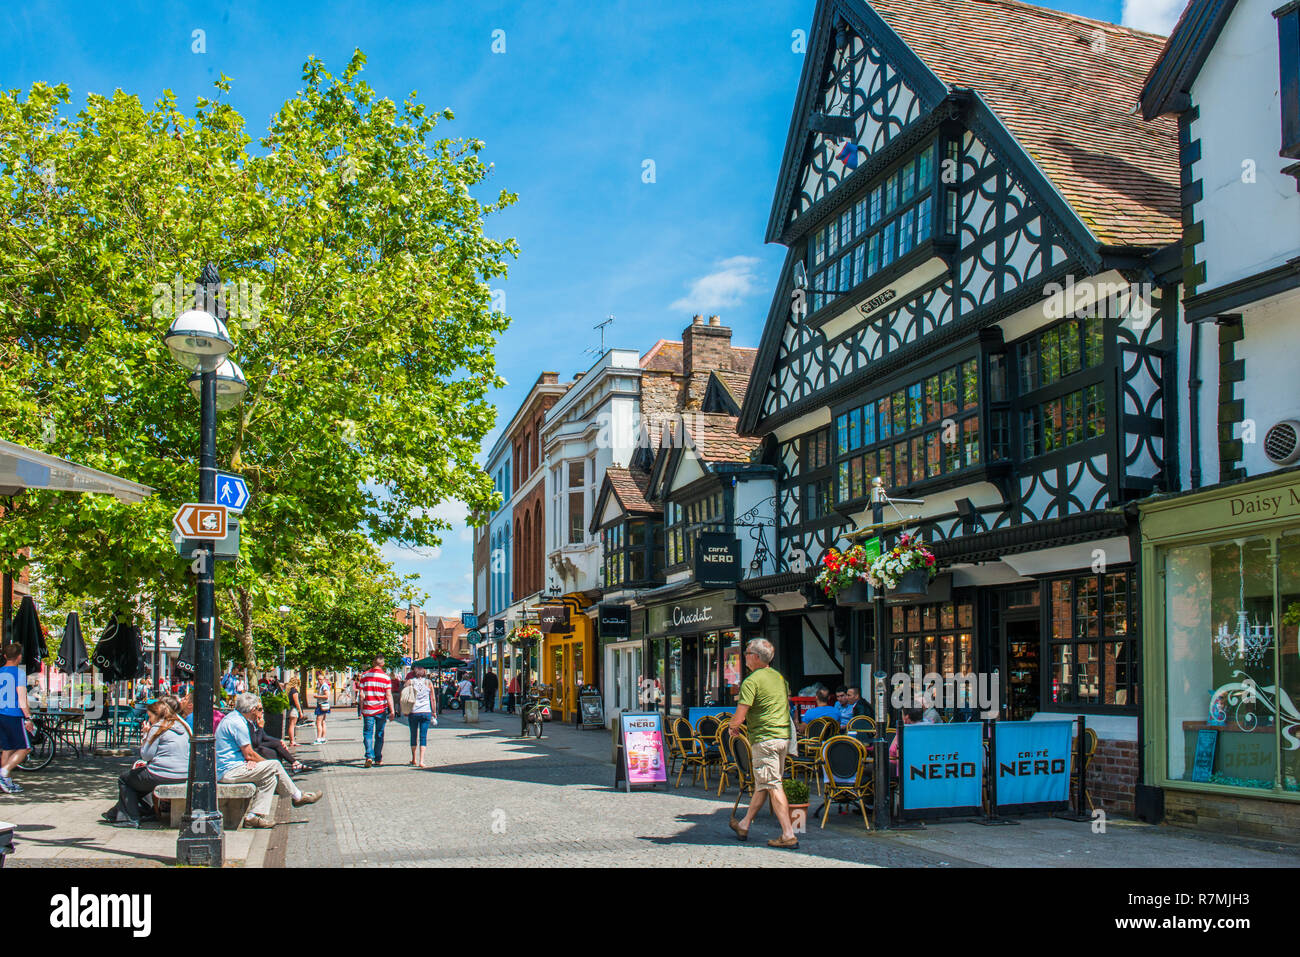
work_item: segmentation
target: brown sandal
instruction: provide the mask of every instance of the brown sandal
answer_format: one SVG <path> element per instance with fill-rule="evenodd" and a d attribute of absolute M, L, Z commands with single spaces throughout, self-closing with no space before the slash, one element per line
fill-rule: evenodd
<path fill-rule="evenodd" d="M 748 829 L 742 829 L 739 825 L 737 818 L 731 817 L 729 821 L 729 825 L 736 834 L 739 840 L 744 841 L 748 840 Z"/>
<path fill-rule="evenodd" d="M 768 841 L 768 846 L 775 848 L 788 848 L 793 849 L 799 847 L 798 838 L 792 837 L 788 839 L 784 838 L 776 838 Z"/>

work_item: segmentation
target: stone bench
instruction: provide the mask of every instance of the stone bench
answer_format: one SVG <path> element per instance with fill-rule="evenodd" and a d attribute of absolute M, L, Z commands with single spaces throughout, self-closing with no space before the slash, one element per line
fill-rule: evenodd
<path fill-rule="evenodd" d="M 217 784 L 218 810 L 222 813 L 224 830 L 237 830 L 242 824 L 257 788 L 253 783 Z M 155 801 L 166 800 L 169 804 L 169 827 L 179 829 L 186 807 L 187 783 L 172 784 L 159 784 L 153 791 Z"/>

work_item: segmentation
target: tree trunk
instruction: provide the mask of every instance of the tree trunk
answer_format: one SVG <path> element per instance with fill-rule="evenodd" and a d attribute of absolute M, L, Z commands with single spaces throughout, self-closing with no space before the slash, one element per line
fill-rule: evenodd
<path fill-rule="evenodd" d="M 241 647 L 244 655 L 245 679 L 249 685 L 251 690 L 255 685 L 258 666 L 256 658 L 253 637 L 252 604 L 251 596 L 247 588 L 239 586 L 237 590 L 238 594 L 238 604 L 241 621 L 241 631 L 240 635 Z"/>

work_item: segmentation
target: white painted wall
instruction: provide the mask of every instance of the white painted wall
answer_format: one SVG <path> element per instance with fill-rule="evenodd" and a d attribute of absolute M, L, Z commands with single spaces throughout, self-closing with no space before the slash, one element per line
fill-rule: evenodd
<path fill-rule="evenodd" d="M 1294 293 L 1276 303 L 1243 312 L 1244 338 L 1235 344 L 1235 357 L 1245 360 L 1245 381 L 1236 384 L 1236 395 L 1243 400 L 1244 427 L 1233 434 L 1243 438 L 1243 467 L 1252 476 L 1278 469 L 1264 454 L 1264 439 L 1268 429 L 1281 419 L 1300 419 L 1300 378 L 1297 374 L 1297 316 L 1300 312 L 1300 293 Z M 1217 339 L 1215 327 L 1206 329 L 1208 335 Z M 1208 412 L 1212 419 L 1216 412 L 1212 403 Z M 1202 414 L 1208 411 L 1203 400 Z"/>
<path fill-rule="evenodd" d="M 764 523 L 763 534 L 768 553 L 767 559 L 760 571 L 751 569 L 750 564 L 754 559 L 757 543 L 755 535 L 758 529 L 751 527 L 736 527 L 735 532 L 741 543 L 742 577 L 774 574 L 777 570 L 775 559 L 777 544 L 776 521 L 775 478 L 764 478 L 737 482 L 734 492 L 734 516 L 738 519 L 757 506 L 761 506 L 751 521 Z"/>
<path fill-rule="evenodd" d="M 1295 180 L 1279 171 L 1292 162 L 1278 157 L 1281 141 L 1278 32 L 1271 11 L 1279 4 L 1273 0 L 1239 0 L 1193 86 L 1192 100 L 1200 115 L 1191 125 L 1192 140 L 1200 139 L 1202 157 L 1193 167 L 1194 178 L 1202 180 L 1204 193 L 1195 215 L 1205 226 L 1205 242 L 1197 246 L 1197 260 L 1206 263 L 1206 283 L 1199 291 L 1211 289 L 1280 265 L 1300 253 L 1300 199 Z M 1243 167 L 1253 162 L 1255 182 L 1243 182 Z"/>

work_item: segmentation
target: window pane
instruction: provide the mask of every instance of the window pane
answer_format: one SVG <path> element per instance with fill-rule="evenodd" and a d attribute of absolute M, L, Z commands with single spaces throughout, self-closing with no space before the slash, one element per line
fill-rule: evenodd
<path fill-rule="evenodd" d="M 899 390 L 892 395 L 893 426 L 893 434 L 898 435 L 908 430 L 908 415 L 907 396 L 905 390 Z"/>
<path fill-rule="evenodd" d="M 915 210 L 909 209 L 899 219 L 899 257 L 903 256 L 910 252 L 914 245 L 914 234 Z"/>
<path fill-rule="evenodd" d="M 1102 361 L 1104 344 L 1103 333 L 1103 321 L 1099 316 L 1084 320 L 1085 352 L 1085 364 L 1089 367 L 1100 365 Z"/>
<path fill-rule="evenodd" d="M 881 245 L 881 267 L 883 268 L 891 264 L 896 256 L 896 221 L 889 221 L 882 230 Z"/>
<path fill-rule="evenodd" d="M 877 439 L 876 432 L 876 407 L 874 403 L 864 406 L 862 409 L 863 418 L 862 445 L 871 445 L 875 443 Z"/>
<path fill-rule="evenodd" d="M 976 360 L 972 359 L 962 364 L 963 397 L 963 407 L 967 409 L 978 407 L 979 398 Z"/>
<path fill-rule="evenodd" d="M 910 451 L 911 459 L 911 482 L 919 482 L 924 480 L 926 476 L 925 438 L 919 435 L 912 439 Z"/>
<path fill-rule="evenodd" d="M 885 201 L 884 212 L 887 216 L 895 208 L 898 202 L 899 173 L 896 172 L 888 178 L 885 184 Z"/>
<path fill-rule="evenodd" d="M 924 408 L 922 400 L 922 387 L 919 382 L 908 387 L 907 391 L 909 415 L 908 428 L 918 428 L 924 423 Z"/>
<path fill-rule="evenodd" d="M 859 456 L 850 461 L 850 497 L 855 499 L 864 496 L 864 461 L 863 457 Z"/>
<path fill-rule="evenodd" d="M 1054 328 L 1044 332 L 1040 338 L 1040 362 L 1041 384 L 1045 386 L 1055 382 L 1059 377 L 1060 364 L 1059 331 Z"/>
<path fill-rule="evenodd" d="M 1077 321 L 1071 320 L 1062 325 L 1060 335 L 1060 347 L 1061 369 L 1062 375 L 1068 375 L 1081 370 L 1081 349 L 1079 325 Z"/>
<path fill-rule="evenodd" d="M 583 542 L 585 535 L 584 494 L 579 492 L 569 494 L 569 517 L 570 521 L 569 542 L 574 544 Z"/>
<path fill-rule="evenodd" d="M 925 243 L 930 237 L 932 232 L 932 197 L 926 197 L 917 205 L 917 244 Z"/>
<path fill-rule="evenodd" d="M 836 424 L 837 432 L 838 452 L 842 454 L 852 448 L 849 441 L 848 432 L 848 414 L 843 414 L 837 417 Z"/>
<path fill-rule="evenodd" d="M 932 423 L 940 421 L 942 417 L 940 379 L 937 374 L 928 378 L 925 383 L 925 417 L 927 422 Z"/>
<path fill-rule="evenodd" d="M 946 370 L 942 374 L 942 408 L 944 417 L 950 417 L 955 415 L 960 411 L 958 387 L 958 369 L 954 367 Z"/>
<path fill-rule="evenodd" d="M 969 467 L 978 465 L 980 460 L 980 452 L 978 422 L 978 417 L 974 416 L 964 421 L 962 426 L 965 457 L 965 465 Z"/>
<path fill-rule="evenodd" d="M 927 434 L 927 475 L 932 477 L 940 474 L 942 466 L 942 432 L 934 431 Z"/>
<path fill-rule="evenodd" d="M 861 447 L 862 443 L 862 439 L 861 418 L 862 410 L 859 408 L 851 411 L 848 415 L 848 449 L 852 450 Z"/>
<path fill-rule="evenodd" d="M 569 464 L 569 487 L 581 487 L 584 483 L 584 462 L 574 462 Z"/>
<path fill-rule="evenodd" d="M 1034 341 L 1018 344 L 1017 351 L 1017 362 L 1019 369 L 1020 389 L 1022 393 L 1031 391 L 1038 387 L 1038 355 Z"/>
<path fill-rule="evenodd" d="M 880 243 L 881 237 L 879 233 L 875 233 L 867 241 L 867 259 L 866 270 L 864 274 L 865 279 L 876 273 L 880 267 Z"/>
<path fill-rule="evenodd" d="M 1091 438 L 1105 434 L 1104 392 L 1102 385 L 1090 386 L 1086 391 L 1088 426 L 1088 437 Z"/>

